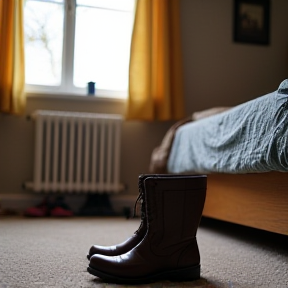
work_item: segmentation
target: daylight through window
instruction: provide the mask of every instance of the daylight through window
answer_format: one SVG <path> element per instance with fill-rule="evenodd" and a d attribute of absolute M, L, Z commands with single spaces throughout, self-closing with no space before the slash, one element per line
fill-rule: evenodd
<path fill-rule="evenodd" d="M 25 35 L 25 53 L 26 81 L 27 91 L 44 91 L 48 92 L 87 95 L 87 82 L 96 82 L 96 94 L 105 97 L 127 97 L 128 75 L 131 37 L 134 15 L 134 0 L 26 0 L 24 11 Z"/>

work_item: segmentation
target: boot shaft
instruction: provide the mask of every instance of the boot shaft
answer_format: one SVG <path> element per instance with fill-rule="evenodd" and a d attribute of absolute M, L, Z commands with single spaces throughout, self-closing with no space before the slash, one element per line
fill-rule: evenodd
<path fill-rule="evenodd" d="M 166 255 L 182 250 L 187 247 L 192 243 L 198 249 L 195 236 L 200 222 L 205 201 L 207 180 L 207 176 L 186 176 L 171 177 L 170 176 L 164 177 L 151 176 L 144 180 L 145 185 L 146 209 L 149 235 L 145 235 L 150 238 L 151 249 L 158 255 Z"/>
<path fill-rule="evenodd" d="M 174 179 L 179 178 L 183 178 L 183 175 L 165 174 L 140 174 L 138 178 L 138 187 L 139 195 L 136 201 L 134 209 L 134 216 L 135 214 L 136 206 L 139 200 L 141 201 L 141 218 L 142 220 L 146 218 L 145 196 L 145 179 L 150 178 L 167 178 L 171 179 L 172 178 Z"/>
<path fill-rule="evenodd" d="M 146 206 L 145 201 L 146 203 L 145 196 L 145 179 L 152 177 L 162 178 L 163 177 L 174 177 L 172 178 L 183 177 L 181 176 L 169 174 L 140 174 L 138 178 L 138 187 L 139 195 L 135 203 L 133 217 L 135 217 L 137 208 L 138 201 L 141 201 L 141 209 L 140 207 L 141 215 L 141 222 L 140 226 L 136 232 L 135 233 L 139 234 L 140 232 L 143 237 L 146 233 L 147 224 L 146 213 Z"/>

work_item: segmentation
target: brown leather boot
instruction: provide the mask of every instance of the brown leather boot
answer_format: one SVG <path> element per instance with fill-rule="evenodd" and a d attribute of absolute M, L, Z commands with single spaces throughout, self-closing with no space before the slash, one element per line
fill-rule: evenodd
<path fill-rule="evenodd" d="M 201 218 L 205 200 L 207 176 L 187 176 L 175 177 L 171 176 L 163 177 L 154 176 L 148 177 L 144 180 L 145 191 L 147 226 L 147 233 L 141 242 L 127 253 L 113 257 L 96 254 L 91 257 L 88 272 L 108 282 L 133 284 L 146 283 L 161 280 L 186 281 L 200 278 L 200 256 L 196 238 L 196 233 Z"/>
<path fill-rule="evenodd" d="M 160 174 L 143 174 L 138 177 L 138 185 L 139 195 L 136 201 L 134 209 L 134 217 L 136 213 L 136 208 L 138 201 L 141 201 L 141 222 L 139 228 L 135 231 L 133 235 L 123 242 L 117 245 L 111 246 L 107 246 L 93 245 L 90 249 L 87 255 L 88 260 L 90 260 L 91 256 L 95 254 L 99 254 L 109 256 L 115 256 L 123 254 L 129 251 L 141 242 L 145 235 L 147 231 L 146 209 L 145 208 L 145 199 L 144 195 L 145 193 L 144 184 L 144 180 L 148 177 L 154 176 L 163 177 L 167 177 L 167 174 L 162 175 Z M 180 177 L 178 176 L 173 174 L 173 177 Z"/>
<path fill-rule="evenodd" d="M 146 211 L 145 206 L 145 201 L 144 192 L 145 194 L 144 185 L 144 179 L 150 176 L 150 174 L 144 174 L 139 176 L 138 183 L 139 195 L 136 201 L 134 209 L 134 217 L 136 212 L 136 208 L 138 201 L 141 201 L 141 222 L 139 227 L 135 233 L 124 242 L 114 246 L 105 246 L 93 245 L 90 249 L 87 255 L 88 260 L 90 260 L 91 256 L 95 254 L 98 254 L 110 256 L 114 256 L 123 254 L 129 251 L 141 242 L 145 235 L 147 231 Z"/>

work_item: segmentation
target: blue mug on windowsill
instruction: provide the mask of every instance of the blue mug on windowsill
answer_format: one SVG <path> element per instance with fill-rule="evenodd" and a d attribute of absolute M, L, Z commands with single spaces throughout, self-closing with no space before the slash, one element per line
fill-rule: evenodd
<path fill-rule="evenodd" d="M 91 81 L 89 82 L 88 83 L 88 95 L 95 95 L 95 85 L 96 83 Z"/>

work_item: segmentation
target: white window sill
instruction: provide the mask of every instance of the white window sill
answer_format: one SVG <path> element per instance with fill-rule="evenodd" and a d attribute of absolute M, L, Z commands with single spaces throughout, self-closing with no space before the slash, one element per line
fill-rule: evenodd
<path fill-rule="evenodd" d="M 90 95 L 78 94 L 66 93 L 56 92 L 58 93 L 53 92 L 49 93 L 50 92 L 36 92 L 32 91 L 34 92 L 26 92 L 27 97 L 30 98 L 41 98 L 57 100 L 81 101 L 90 101 L 111 102 L 116 102 L 125 103 L 127 99 L 118 97 L 95 95 Z"/>

